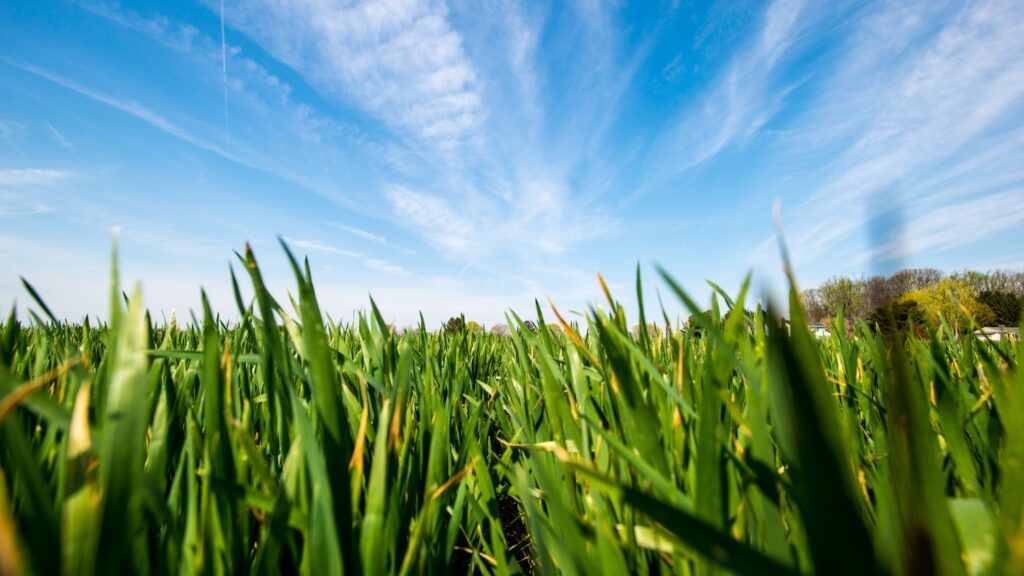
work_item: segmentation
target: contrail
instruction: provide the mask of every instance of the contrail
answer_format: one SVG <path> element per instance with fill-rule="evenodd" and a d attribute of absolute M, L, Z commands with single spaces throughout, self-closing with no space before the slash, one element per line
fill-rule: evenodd
<path fill-rule="evenodd" d="M 224 104 L 225 149 L 225 153 L 229 158 L 231 154 L 230 147 L 230 138 L 228 118 L 228 91 L 227 82 L 226 59 L 225 21 L 224 16 L 224 0 L 221 0 L 220 4 L 221 28 L 222 67 L 222 76 Z"/>

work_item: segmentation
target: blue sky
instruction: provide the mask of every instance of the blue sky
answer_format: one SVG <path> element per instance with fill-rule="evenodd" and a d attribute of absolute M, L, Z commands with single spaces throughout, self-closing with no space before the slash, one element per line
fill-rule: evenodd
<path fill-rule="evenodd" d="M 27 302 L 18 277 L 26 276 L 61 316 L 105 315 L 112 230 L 119 227 L 124 282 L 141 281 L 147 306 L 167 312 L 197 307 L 201 285 L 221 312 L 233 313 L 228 270 L 234 251 L 250 241 L 276 292 L 282 295 L 292 286 L 276 236 L 310 259 L 323 306 L 336 318 L 348 318 L 373 295 L 389 320 L 410 325 L 421 310 L 432 326 L 459 312 L 487 324 L 500 321 L 507 308 L 529 311 L 536 296 L 576 310 L 599 298 L 596 271 L 628 302 L 638 261 L 654 303 L 655 263 L 662 264 L 697 295 L 707 294 L 706 278 L 733 289 L 750 269 L 761 286 L 778 290 L 780 261 L 773 234 L 772 205 L 780 202 L 782 224 L 804 287 L 838 274 L 856 276 L 903 266 L 1024 269 L 1024 2 L 958 2 L 594 2 L 225 0 L 120 2 L 40 0 L 0 4 L 0 293 L 0 303 Z M 898 239 L 870 234 L 902 223 Z"/>

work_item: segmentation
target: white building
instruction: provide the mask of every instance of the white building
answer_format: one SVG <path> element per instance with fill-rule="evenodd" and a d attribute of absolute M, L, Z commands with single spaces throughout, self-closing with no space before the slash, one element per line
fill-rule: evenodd
<path fill-rule="evenodd" d="M 809 327 L 813 335 L 818 338 L 827 338 L 831 336 L 829 328 L 823 324 L 817 323 L 809 325 Z"/>
<path fill-rule="evenodd" d="M 975 336 L 979 339 L 986 339 L 994 341 L 1000 341 L 1004 339 L 1008 339 L 1014 341 L 1019 341 L 1020 333 L 1018 328 L 996 327 L 985 327 L 974 332 Z"/>

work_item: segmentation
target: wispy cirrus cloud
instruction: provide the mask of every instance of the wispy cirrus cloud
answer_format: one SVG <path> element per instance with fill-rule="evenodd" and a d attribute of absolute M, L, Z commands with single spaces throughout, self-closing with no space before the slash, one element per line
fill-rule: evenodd
<path fill-rule="evenodd" d="M 921 210 L 907 222 L 905 235 L 876 247 L 863 254 L 861 258 L 885 261 L 899 261 L 909 256 L 927 251 L 943 251 L 994 237 L 1024 222 L 1024 203 L 1020 200 L 1024 195 L 1024 188 L 1014 188 L 1006 191 L 953 203 L 944 203 Z"/>
<path fill-rule="evenodd" d="M 48 188 L 71 181 L 79 175 L 65 170 L 42 168 L 19 168 L 17 169 L 0 169 L 0 217 L 9 218 L 32 216 L 54 211 L 54 206 L 40 197 L 39 190 Z"/>
<path fill-rule="evenodd" d="M 77 6 L 120 26 L 133 31 L 177 53 L 201 63 L 200 75 L 215 76 L 217 81 L 228 84 L 231 96 L 235 98 L 254 95 L 268 104 L 291 105 L 298 109 L 302 108 L 301 103 L 292 101 L 292 87 L 254 60 L 243 55 L 241 48 L 203 33 L 193 25 L 175 21 L 160 14 L 144 15 L 122 8 L 119 4 L 96 0 L 74 0 Z M 322 123 L 327 119 L 316 117 L 312 110 L 307 110 L 308 120 L 314 124 Z"/>
<path fill-rule="evenodd" d="M 61 132 L 50 123 L 46 121 L 45 125 L 50 132 L 55 142 L 62 148 L 69 151 L 73 151 L 73 146 L 64 136 Z"/>
<path fill-rule="evenodd" d="M 382 217 L 373 204 L 364 201 L 366 186 L 341 186 L 338 181 L 348 180 L 355 162 L 364 170 L 368 164 L 361 159 L 369 158 L 371 166 L 403 167 L 410 153 L 392 139 L 371 137 L 339 115 L 327 113 L 295 96 L 293 87 L 256 60 L 245 55 L 240 47 L 202 32 L 191 24 L 179 22 L 160 14 L 144 15 L 103 0 L 81 0 L 74 2 L 78 7 L 162 46 L 190 65 L 193 76 L 187 79 L 196 89 L 227 96 L 235 119 L 229 127 L 224 121 L 224 108 L 218 107 L 213 118 L 210 110 L 187 109 L 172 102 L 159 106 L 84 84 L 35 66 L 28 70 L 95 100 L 128 113 L 181 140 L 236 163 L 274 175 L 330 200 L 347 210 Z"/>
<path fill-rule="evenodd" d="M 839 145 L 844 149 L 828 167 L 828 175 L 809 199 L 794 208 L 795 221 L 815 223 L 797 227 L 791 237 L 795 255 L 810 262 L 859 237 L 873 218 L 871 207 L 879 195 L 899 194 L 909 215 L 904 255 L 945 250 L 979 241 L 1000 230 L 1024 223 L 1024 212 L 1010 208 L 1024 185 L 1024 171 L 1010 169 L 1024 153 L 1024 118 L 1020 106 L 1024 99 L 1024 8 L 1019 3 L 994 0 L 946 6 L 947 14 L 928 18 L 915 17 L 913 6 L 885 5 L 865 14 L 831 81 L 826 84 L 806 122 L 816 127 L 796 130 L 792 146 Z M 922 14 L 936 9 L 927 1 L 919 6 Z M 870 93 L 857 92 L 856 85 L 870 86 Z"/>
<path fill-rule="evenodd" d="M 621 70 L 612 56 L 611 12 L 602 8 L 605 25 L 595 25 L 590 43 L 600 55 L 602 70 L 574 70 L 571 97 L 579 104 L 569 107 L 565 130 L 559 130 L 549 145 L 544 121 L 550 114 L 537 63 L 541 35 L 547 19 L 543 8 L 489 3 L 471 14 L 485 22 L 480 31 L 456 29 L 444 2 L 387 1 L 320 4 L 227 3 L 225 13 L 229 25 L 250 37 L 329 99 L 365 110 L 403 140 L 410 153 L 426 161 L 411 169 L 388 173 L 378 189 L 385 206 L 391 209 L 392 223 L 416 233 L 448 260 L 463 260 L 507 251 L 514 234 L 516 243 L 536 247 L 548 253 L 560 253 L 613 230 L 611 217 L 578 200 L 571 211 L 566 207 L 583 193 L 572 174 L 582 160 L 594 155 L 608 125 L 617 117 L 617 103 L 634 72 Z M 500 37 L 503 50 L 495 53 L 488 40 Z M 603 79 L 614 80 L 609 90 L 602 86 Z"/>
<path fill-rule="evenodd" d="M 25 132 L 26 126 L 21 122 L 5 119 L 0 119 L 0 138 L 7 140 L 9 144 L 13 144 L 13 139 L 17 136 Z"/>
<path fill-rule="evenodd" d="M 56 169 L 25 168 L 23 169 L 0 169 L 0 188 L 12 188 L 30 186 L 44 186 L 67 181 L 76 175 L 72 172 Z"/>
<path fill-rule="evenodd" d="M 37 203 L 30 207 L 21 208 L 6 206 L 0 204 L 0 217 L 5 218 L 9 218 L 33 216 L 54 211 L 51 206 Z M 2 200 L 2 196 L 0 196 L 0 200 Z"/>
<path fill-rule="evenodd" d="M 355 259 L 359 259 L 364 256 L 357 252 L 340 248 L 319 240 L 299 239 L 288 237 L 283 239 L 290 244 L 302 249 L 328 253 Z"/>
<path fill-rule="evenodd" d="M 379 244 L 388 244 L 387 239 L 383 236 L 355 227 L 337 223 L 332 223 L 333 226 L 354 236 Z"/>
<path fill-rule="evenodd" d="M 411 249 L 399 246 L 388 240 L 387 237 L 356 227 L 335 222 L 329 222 L 329 225 L 346 233 L 361 239 L 377 244 L 391 248 L 405 255 L 414 255 L 415 251 Z"/>
<path fill-rule="evenodd" d="M 0 56 L 0 61 L 41 78 L 63 87 L 85 97 L 130 115 L 167 134 L 207 151 L 227 157 L 226 153 L 223 148 L 215 145 L 191 133 L 159 113 L 131 99 L 122 98 L 109 94 L 102 90 L 87 86 L 73 80 L 31 64 L 10 59 L 4 56 Z"/>
<path fill-rule="evenodd" d="M 661 188 L 676 176 L 713 158 L 731 145 L 748 139 L 770 120 L 782 107 L 786 96 L 791 87 L 782 81 L 784 65 L 792 58 L 814 18 L 804 0 L 774 0 L 761 16 L 755 34 L 729 61 L 719 72 L 708 88 L 689 105 L 684 107 L 657 138 L 649 163 L 646 180 L 630 200 Z M 669 66 L 668 73 L 679 64 L 674 60 Z"/>
<path fill-rule="evenodd" d="M 540 253 L 547 256 L 559 255 L 582 242 L 614 233 L 618 225 L 614 219 L 595 212 L 569 215 L 560 214 L 564 204 L 565 188 L 557 182 L 543 179 L 524 183 L 517 193 L 515 203 L 512 207 L 458 210 L 445 198 L 402 186 L 390 186 L 385 194 L 398 215 L 427 240 L 433 247 L 462 261 L 474 261 L 482 257 L 524 255 Z"/>
<path fill-rule="evenodd" d="M 324 253 L 355 260 L 367 268 L 395 276 L 406 276 L 410 273 L 400 266 L 382 259 L 367 256 L 360 252 L 338 247 L 329 243 L 313 239 L 300 239 L 285 237 L 285 241 L 291 245 L 304 250 Z"/>
<path fill-rule="evenodd" d="M 398 216 L 404 219 L 422 234 L 434 247 L 455 255 L 465 255 L 472 249 L 472 240 L 478 232 L 473 221 L 464 217 L 452 207 L 445 199 L 420 192 L 401 186 L 392 186 L 384 192 Z"/>
<path fill-rule="evenodd" d="M 319 89 L 374 114 L 382 122 L 437 146 L 441 151 L 451 151 L 472 138 L 487 114 L 477 87 L 476 72 L 462 48 L 462 38 L 447 21 L 447 9 L 443 2 L 414 2 L 403 0 L 377 0 L 358 3 L 323 3 L 229 2 L 224 9 L 228 22 L 259 43 L 278 59 L 299 72 Z"/>

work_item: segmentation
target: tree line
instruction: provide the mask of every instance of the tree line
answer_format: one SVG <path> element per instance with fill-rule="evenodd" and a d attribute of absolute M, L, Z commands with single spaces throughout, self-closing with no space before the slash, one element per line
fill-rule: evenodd
<path fill-rule="evenodd" d="M 801 300 L 809 321 L 830 326 L 841 310 L 848 324 L 863 320 L 871 326 L 888 327 L 893 319 L 899 327 L 924 326 L 937 327 L 943 320 L 957 331 L 967 330 L 973 321 L 982 326 L 1018 327 L 1024 315 L 1024 272 L 966 270 L 947 274 L 935 268 L 903 269 L 889 276 L 875 276 L 856 278 L 833 276 L 817 287 L 802 291 Z M 460 315 L 452 317 L 442 326 L 442 332 L 455 333 L 464 331 L 483 332 L 485 327 Z M 499 323 L 486 330 L 494 335 L 507 336 L 512 331 L 508 325 Z M 685 324 L 684 330 L 699 329 L 691 316 Z M 523 324 L 531 332 L 538 328 L 531 320 Z M 554 332 L 561 332 L 561 326 L 550 323 L 547 328 Z M 633 327 L 634 336 L 640 333 L 637 325 Z M 652 325 L 648 327 L 654 333 L 658 329 Z"/>
<path fill-rule="evenodd" d="M 965 310 L 981 326 L 1019 326 L 1024 312 L 1024 272 L 993 271 L 985 272 L 970 270 L 946 274 L 939 270 L 930 268 L 902 270 L 890 276 L 875 276 L 854 279 L 843 276 L 834 276 L 817 287 L 801 292 L 802 302 L 810 320 L 826 324 L 836 317 L 841 307 L 845 319 L 853 321 L 863 320 L 880 324 L 885 317 L 891 316 L 901 325 L 936 325 L 944 320 L 955 329 L 967 329 L 971 320 L 961 312 Z"/>

